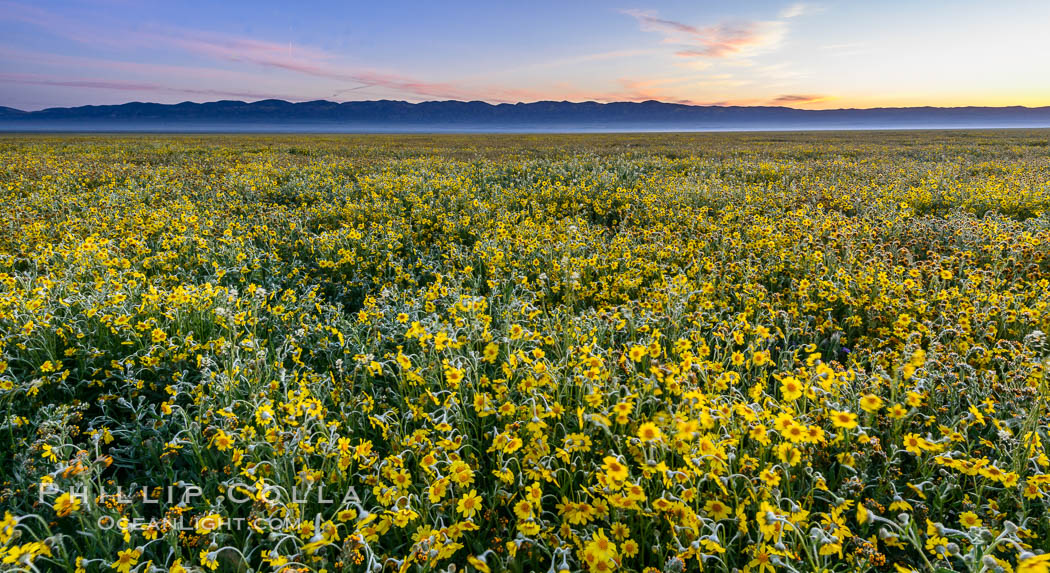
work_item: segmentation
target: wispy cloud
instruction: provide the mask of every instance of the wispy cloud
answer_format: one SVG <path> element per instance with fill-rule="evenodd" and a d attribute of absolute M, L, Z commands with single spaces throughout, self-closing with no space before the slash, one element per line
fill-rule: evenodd
<path fill-rule="evenodd" d="M 76 22 L 38 7 L 9 1 L 0 1 L 0 19 L 18 21 L 44 29 L 53 34 L 84 45 L 128 52 L 136 50 L 172 50 L 194 55 L 217 64 L 237 64 L 287 72 L 342 83 L 346 87 L 336 87 L 336 93 L 367 88 L 382 88 L 412 97 L 433 98 L 476 99 L 481 91 L 488 99 L 503 101 L 500 89 L 469 90 L 456 83 L 435 81 L 405 75 L 397 72 L 350 65 L 339 55 L 318 48 L 237 35 L 171 27 L 154 27 L 147 29 L 127 29 L 115 34 L 95 31 Z"/>
<path fill-rule="evenodd" d="M 140 76 L 162 76 L 166 78 L 184 80 L 206 78 L 210 80 L 220 80 L 245 83 L 259 80 L 258 74 L 241 71 L 194 65 L 181 65 L 138 62 L 101 57 L 75 56 L 27 50 L 0 45 L 0 61 L 8 61 L 34 65 L 38 69 L 44 67 L 58 67 L 83 71 L 92 70 L 96 73 L 116 72 Z"/>
<path fill-rule="evenodd" d="M 797 18 L 806 15 L 817 13 L 824 10 L 824 6 L 801 2 L 797 2 L 792 4 L 791 4 L 781 10 L 779 17 L 785 19 Z"/>
<path fill-rule="evenodd" d="M 772 102 L 776 104 L 785 104 L 789 105 L 793 104 L 798 105 L 814 103 L 830 99 L 828 96 L 815 94 L 784 94 L 773 99 Z"/>
<path fill-rule="evenodd" d="M 264 99 L 272 97 L 283 97 L 258 92 L 234 90 L 202 89 L 175 87 L 156 83 L 115 80 L 100 78 L 67 78 L 36 74 L 14 74 L 0 73 L 0 81 L 17 84 L 88 88 L 132 92 L 163 92 L 180 94 L 246 98 L 251 99 Z M 290 96 L 283 96 L 284 99 L 300 99 Z"/>
<path fill-rule="evenodd" d="M 470 94 L 457 85 L 446 82 L 433 82 L 396 73 L 355 67 L 341 63 L 337 55 L 315 48 L 273 42 L 246 37 L 189 30 L 159 30 L 139 34 L 139 38 L 152 45 L 166 45 L 217 61 L 249 64 L 265 68 L 280 70 L 313 77 L 357 84 L 352 88 L 382 87 L 418 96 L 469 99 Z"/>
<path fill-rule="evenodd" d="M 786 32 L 786 23 L 777 20 L 761 21 L 727 22 L 702 27 L 660 17 L 654 12 L 631 9 L 623 11 L 637 20 L 643 31 L 656 33 L 662 36 L 662 43 L 678 46 L 675 55 L 687 57 L 722 58 L 733 56 L 748 55 L 775 48 L 782 40 Z"/>

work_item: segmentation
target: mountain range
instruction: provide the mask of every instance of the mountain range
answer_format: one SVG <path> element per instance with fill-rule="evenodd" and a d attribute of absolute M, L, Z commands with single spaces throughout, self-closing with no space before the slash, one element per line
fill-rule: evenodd
<path fill-rule="evenodd" d="M 162 104 L 134 102 L 117 105 L 85 106 L 26 111 L 0 106 L 0 131 L 47 131 L 70 130 L 97 131 L 393 131 L 646 131 L 866 129 L 1050 127 L 1050 107 L 915 107 L 811 110 L 773 106 L 699 106 L 652 101 L 603 103 L 542 101 L 530 103 L 494 104 L 478 101 L 434 101 L 418 103 L 391 100 L 336 102 L 321 100 L 296 103 L 273 99 L 251 102 L 225 100 L 203 103 Z"/>

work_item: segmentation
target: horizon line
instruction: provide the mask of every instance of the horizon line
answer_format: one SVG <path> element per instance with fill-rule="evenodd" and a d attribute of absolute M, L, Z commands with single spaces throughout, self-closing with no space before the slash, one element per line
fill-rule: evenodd
<path fill-rule="evenodd" d="M 277 102 L 295 105 L 314 103 L 328 103 L 340 105 L 356 103 L 396 103 L 410 105 L 417 105 L 439 103 L 459 103 L 482 104 L 494 107 L 505 106 L 531 105 L 545 103 L 612 105 L 621 104 L 656 104 L 696 108 L 733 108 L 778 109 L 808 112 L 854 111 L 879 110 L 954 109 L 1017 109 L 1038 110 L 1050 108 L 1050 104 L 1038 106 L 1028 106 L 1019 104 L 994 106 L 984 105 L 941 106 L 935 105 L 858 107 L 851 107 L 812 109 L 779 105 L 743 105 L 718 102 L 714 103 L 686 103 L 653 99 L 639 100 L 621 100 L 604 102 L 595 100 L 543 100 L 508 102 L 494 102 L 482 100 L 439 99 L 414 102 L 394 99 L 341 100 L 319 99 L 288 100 L 279 98 L 261 98 L 252 100 L 223 99 L 202 101 L 186 100 L 174 103 L 135 100 L 109 104 L 86 104 L 67 106 L 55 106 L 31 110 L 22 109 L 10 106 L 0 106 L 7 109 L 29 114 L 52 110 L 68 110 L 82 108 L 115 107 L 138 104 L 144 105 L 176 106 L 185 104 L 202 105 L 218 103 L 236 103 L 251 105 L 266 102 Z"/>

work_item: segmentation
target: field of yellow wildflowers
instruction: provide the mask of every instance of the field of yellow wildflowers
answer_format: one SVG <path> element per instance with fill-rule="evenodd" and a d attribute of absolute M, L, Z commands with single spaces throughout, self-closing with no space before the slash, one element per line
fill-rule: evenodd
<path fill-rule="evenodd" d="M 80 572 L 293 571 L 923 571 L 1046 572 L 1050 566 L 1048 387 L 1050 312 L 1050 152 L 1045 131 L 946 133 L 509 136 L 8 136 L 0 139 L 0 569 Z"/>

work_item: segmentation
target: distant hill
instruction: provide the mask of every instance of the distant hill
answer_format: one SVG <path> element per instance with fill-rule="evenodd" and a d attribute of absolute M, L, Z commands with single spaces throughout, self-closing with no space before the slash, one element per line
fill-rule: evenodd
<path fill-rule="evenodd" d="M 1 120 L 13 117 L 18 117 L 26 114 L 26 112 L 12 108 L 8 107 L 0 106 L 0 120 Z"/>
<path fill-rule="evenodd" d="M 539 101 L 534 103 L 494 104 L 477 101 L 437 101 L 418 103 L 391 100 L 339 102 L 321 100 L 297 103 L 272 99 L 248 103 L 228 100 L 203 103 L 158 104 L 134 102 L 118 105 L 53 108 L 30 112 L 0 106 L 0 131 L 66 130 L 247 131 L 272 129 L 295 131 L 615 131 L 656 130 L 660 131 L 784 129 L 864 129 L 1050 127 L 1050 107 L 928 107 L 808 110 L 770 106 L 694 106 L 653 101 L 608 103 Z"/>

